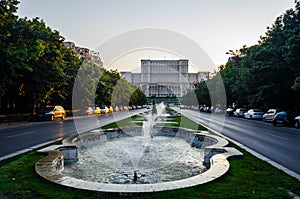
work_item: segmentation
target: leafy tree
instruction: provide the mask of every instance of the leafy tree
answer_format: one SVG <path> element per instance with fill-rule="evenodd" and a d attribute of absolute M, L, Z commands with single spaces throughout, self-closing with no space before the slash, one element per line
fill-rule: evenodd
<path fill-rule="evenodd" d="M 112 106 L 128 106 L 130 103 L 131 96 L 134 92 L 134 90 L 129 82 L 123 78 L 120 78 L 118 82 L 114 88 L 112 95 L 111 102 Z"/>
<path fill-rule="evenodd" d="M 182 104 L 189 105 L 191 106 L 196 105 L 197 107 L 198 103 L 198 99 L 197 99 L 195 90 L 193 89 L 194 90 L 189 90 L 185 96 L 184 95 L 181 101 Z"/>
<path fill-rule="evenodd" d="M 74 84 L 72 96 L 72 108 L 76 110 L 77 109 L 83 109 L 87 107 L 88 106 L 93 106 L 95 103 L 95 99 L 97 91 L 97 85 L 102 72 L 98 66 L 91 64 L 84 60 L 78 72 Z"/>
<path fill-rule="evenodd" d="M 217 95 L 220 91 L 220 78 L 222 78 L 226 90 L 226 94 L 228 105 L 234 103 L 240 106 L 256 107 L 265 109 L 272 108 L 282 108 L 296 112 L 300 110 L 300 49 L 300 3 L 298 0 L 294 9 L 289 9 L 282 15 L 277 18 L 272 26 L 267 28 L 266 34 L 260 38 L 258 44 L 248 47 L 245 46 L 239 50 L 241 54 L 238 58 L 238 64 L 236 58 L 232 57 L 224 66 L 220 66 L 216 76 L 209 80 L 205 83 L 201 83 L 197 86 L 196 91 L 197 97 L 200 104 L 207 104 L 210 98 L 217 100 L 211 104 L 219 103 L 219 99 Z M 206 83 L 208 88 L 204 87 Z"/>
<path fill-rule="evenodd" d="M 17 9 L 18 1 L 9 1 L 1 0 L 0 3 L 0 61 L 1 59 L 0 66 L 0 73 L 1 77 L 0 90 L 0 95 L 2 96 L 6 94 L 7 88 L 8 87 L 12 85 L 13 81 L 14 80 L 10 77 L 15 74 L 15 70 L 19 69 L 18 68 L 18 65 L 12 64 L 12 60 L 8 59 L 11 57 L 11 53 L 12 44 L 11 45 L 12 32 L 14 28 L 14 24 L 18 18 L 16 15 Z"/>
<path fill-rule="evenodd" d="M 131 95 L 129 104 L 132 105 L 138 106 L 145 105 L 147 103 L 147 99 L 145 94 L 144 93 L 141 89 L 135 89 L 132 95 Z"/>
<path fill-rule="evenodd" d="M 63 43 L 63 39 L 57 31 L 53 31 L 42 21 L 37 18 L 30 20 L 23 18 L 19 19 L 15 14 L 17 10 L 18 1 L 10 0 L 0 0 L 0 10 L 1 14 L 0 21 L 0 56 L 1 60 L 0 65 L 0 74 L 2 77 L 0 84 L 1 101 L 9 104 L 12 101 L 19 106 L 14 108 L 23 108 L 27 111 L 29 107 L 34 108 L 36 104 L 47 103 L 60 102 L 68 96 L 71 92 L 66 90 L 72 79 L 74 80 L 74 70 L 79 68 L 79 59 L 72 55 L 70 51 L 66 49 Z M 70 66 L 70 63 L 75 64 Z"/>
<path fill-rule="evenodd" d="M 197 86 L 195 90 L 196 95 L 198 100 L 199 105 L 211 106 L 211 103 L 209 91 L 205 81 L 201 82 L 200 82 Z"/>
<path fill-rule="evenodd" d="M 106 69 L 101 76 L 99 76 L 100 78 L 96 93 L 97 93 L 96 98 L 96 104 L 98 104 L 110 106 L 112 102 L 112 94 L 114 90 L 114 89 L 121 77 L 117 70 L 113 70 L 107 71 Z"/>

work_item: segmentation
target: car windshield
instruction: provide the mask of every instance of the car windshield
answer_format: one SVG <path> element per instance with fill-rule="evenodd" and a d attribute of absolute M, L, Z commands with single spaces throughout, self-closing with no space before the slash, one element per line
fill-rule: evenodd
<path fill-rule="evenodd" d="M 282 115 L 283 116 L 288 114 L 285 112 L 279 112 L 278 115 Z"/>
<path fill-rule="evenodd" d="M 253 112 L 263 112 L 259 109 L 253 109 Z"/>

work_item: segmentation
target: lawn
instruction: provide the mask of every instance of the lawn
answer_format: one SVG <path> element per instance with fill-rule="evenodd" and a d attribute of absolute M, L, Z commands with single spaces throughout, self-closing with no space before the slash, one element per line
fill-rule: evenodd
<path fill-rule="evenodd" d="M 300 196 L 300 182 L 296 179 L 286 174 L 280 170 L 257 158 L 235 145 L 231 143 L 229 145 L 234 147 L 244 153 L 243 158 L 234 158 L 230 160 L 230 170 L 222 177 L 212 182 L 194 187 L 170 191 L 159 192 L 155 193 L 126 195 L 121 195 L 113 193 L 100 193 L 74 189 L 61 186 L 44 180 L 36 174 L 34 168 L 35 162 L 42 158 L 43 154 L 32 151 L 0 162 L 0 198 L 91 198 L 119 198 L 123 197 L 128 198 L 292 198 L 291 193 Z M 175 117 L 173 121 L 177 121 L 180 126 L 201 130 L 205 130 L 205 128 L 184 117 Z M 139 115 L 119 122 L 108 125 L 102 128 L 111 128 L 122 125 L 141 125 L 141 123 L 134 124 L 133 120 L 140 120 Z"/>

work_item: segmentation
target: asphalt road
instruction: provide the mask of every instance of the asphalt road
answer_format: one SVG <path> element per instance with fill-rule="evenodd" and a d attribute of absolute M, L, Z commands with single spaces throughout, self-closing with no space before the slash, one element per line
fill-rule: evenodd
<path fill-rule="evenodd" d="M 268 123 L 264 123 L 260 121 L 253 121 L 213 114 L 202 113 L 192 110 L 182 110 L 176 109 L 184 115 L 196 121 L 204 124 L 210 128 L 240 143 L 256 152 L 285 167 L 300 176 L 300 129 L 281 127 L 275 127 Z M 73 134 L 82 132 L 99 127 L 103 125 L 129 117 L 145 110 L 146 109 L 139 109 L 137 110 L 122 112 L 106 115 L 102 115 L 98 117 L 93 116 L 91 117 L 67 118 L 63 120 L 40 122 L 31 122 L 19 123 L 15 125 L 0 126 L 0 160 L 12 155 L 17 154 L 52 141 L 57 139 L 61 139 L 65 137 Z"/>
<path fill-rule="evenodd" d="M 222 115 L 205 113 L 200 113 L 199 111 L 186 109 L 181 110 L 175 109 L 184 115 L 200 123 L 204 124 L 210 128 L 222 134 L 256 152 L 278 164 L 300 175 L 300 130 L 298 129 L 280 126 L 275 127 L 270 123 L 266 123 L 259 121 L 248 120 L 241 118 L 236 118 Z"/>
<path fill-rule="evenodd" d="M 55 140 L 64 138 L 70 135 L 80 132 L 86 131 L 92 129 L 120 120 L 124 119 L 141 112 L 145 112 L 145 109 L 138 109 L 136 110 L 127 111 L 121 112 L 117 112 L 112 114 L 96 116 L 88 116 L 73 118 L 66 118 L 65 120 L 61 120 L 38 122 L 26 122 L 13 124 L 9 124 L 5 126 L 0 126 L 0 160 L 29 150 L 36 147 Z"/>

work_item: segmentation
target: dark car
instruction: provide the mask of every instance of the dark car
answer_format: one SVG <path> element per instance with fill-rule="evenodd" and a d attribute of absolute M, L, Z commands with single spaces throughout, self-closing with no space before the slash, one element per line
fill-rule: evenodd
<path fill-rule="evenodd" d="M 234 109 L 230 107 L 226 109 L 226 115 L 233 116 L 234 114 L 235 109 Z"/>
<path fill-rule="evenodd" d="M 293 118 L 291 118 L 291 114 L 288 113 L 284 111 L 280 111 L 282 112 L 278 112 L 274 117 L 272 121 L 273 125 L 276 126 L 279 124 L 286 126 L 288 126 L 292 125 L 293 121 Z"/>
<path fill-rule="evenodd" d="M 36 110 L 35 119 L 38 120 L 49 120 L 53 121 L 54 119 L 59 118 L 63 120 L 65 118 L 66 114 L 66 113 L 63 107 L 61 106 L 50 106 L 46 107 L 40 108 Z"/>

